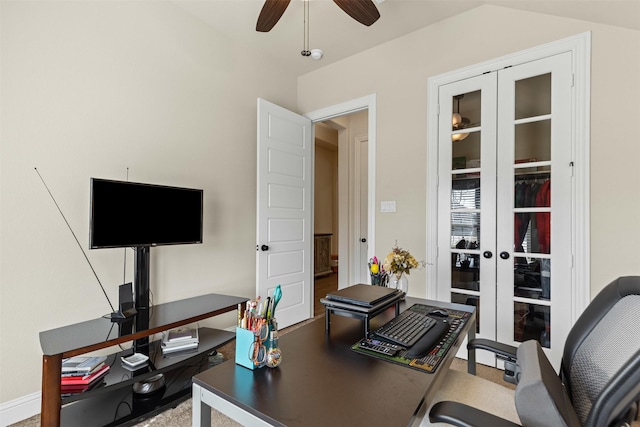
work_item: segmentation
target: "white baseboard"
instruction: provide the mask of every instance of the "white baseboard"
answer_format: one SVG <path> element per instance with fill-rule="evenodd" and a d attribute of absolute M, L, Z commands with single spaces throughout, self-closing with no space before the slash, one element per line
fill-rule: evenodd
<path fill-rule="evenodd" d="M 6 427 L 10 425 L 26 419 L 40 413 L 41 407 L 41 392 L 39 391 L 28 395 L 0 404 L 0 427 Z"/>

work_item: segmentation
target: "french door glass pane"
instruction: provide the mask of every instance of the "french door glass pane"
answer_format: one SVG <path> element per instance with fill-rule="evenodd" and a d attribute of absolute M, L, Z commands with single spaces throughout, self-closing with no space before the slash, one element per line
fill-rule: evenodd
<path fill-rule="evenodd" d="M 451 197 L 451 210 L 462 209 L 480 209 L 480 177 L 473 177 L 467 178 L 464 174 L 460 175 L 453 175 Z"/>
<path fill-rule="evenodd" d="M 525 118 L 551 114 L 551 73 L 540 75 L 525 79 L 519 80 L 515 82 L 515 97 L 516 101 L 515 108 L 515 118 L 516 120 Z"/>
<path fill-rule="evenodd" d="M 476 168 L 480 166 L 480 150 L 481 144 L 479 131 L 474 131 L 467 133 L 462 133 L 452 134 L 452 170 L 471 168 Z M 464 139 L 455 140 L 462 135 L 464 135 Z"/>
<path fill-rule="evenodd" d="M 460 253 L 451 253 L 451 287 L 454 288 L 475 291 L 480 291 L 480 286 L 479 282 L 480 274 L 480 259 L 479 254 L 475 253 L 460 252 Z"/>
<path fill-rule="evenodd" d="M 534 175 L 518 176 L 515 177 L 514 194 L 514 208 L 535 208 L 550 207 L 550 201 L 551 183 L 548 173 L 538 173 Z M 536 219 L 534 214 L 531 219 Z M 536 213 L 533 209 L 531 213 Z"/>
<path fill-rule="evenodd" d="M 456 212 L 451 212 L 451 249 L 478 249 L 480 246 L 480 212 L 468 212 L 458 211 Z"/>
<path fill-rule="evenodd" d="M 550 307 L 546 306 L 519 302 L 514 302 L 514 341 L 518 342 L 522 342 L 533 339 L 539 342 L 542 347 L 550 348 Z"/>
<path fill-rule="evenodd" d="M 516 169 L 516 173 L 535 172 L 539 170 L 535 167 L 526 167 L 526 163 L 546 161 L 551 161 L 551 119 L 537 121 L 517 124 L 515 127 L 515 162 L 525 168 Z"/>
<path fill-rule="evenodd" d="M 514 213 L 514 251 L 518 253 L 543 254 L 550 254 L 550 237 L 551 235 L 550 212 L 533 212 L 531 213 Z"/>
<path fill-rule="evenodd" d="M 480 177 L 474 177 L 467 178 L 465 174 L 455 174 L 452 176 L 451 205 L 451 249 L 479 249 L 480 224 L 480 212 L 476 211 L 480 208 Z"/>
<path fill-rule="evenodd" d="M 452 121 L 452 131 L 468 128 L 477 127 L 481 125 L 481 90 L 465 93 L 453 96 L 452 101 L 452 111 L 455 113 Z"/>
<path fill-rule="evenodd" d="M 546 258 L 528 258 L 516 256 L 514 262 L 514 296 L 532 299 L 550 300 L 550 282 L 551 260 Z"/>
<path fill-rule="evenodd" d="M 463 294 L 452 292 L 451 295 L 451 302 L 454 303 L 469 305 L 476 307 L 476 333 L 480 332 L 480 297 L 475 295 L 471 295 Z"/>

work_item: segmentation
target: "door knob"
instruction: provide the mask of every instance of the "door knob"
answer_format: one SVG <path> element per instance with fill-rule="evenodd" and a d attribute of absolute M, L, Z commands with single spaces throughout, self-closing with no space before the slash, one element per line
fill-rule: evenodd
<path fill-rule="evenodd" d="M 261 245 L 261 247 L 260 247 L 262 251 L 267 251 L 269 250 L 269 246 L 267 245 L 263 245 L 265 244 Z"/>
<path fill-rule="evenodd" d="M 366 238 L 362 238 L 359 240 L 363 243 L 366 243 L 367 241 L 367 239 Z"/>
<path fill-rule="evenodd" d="M 493 255 L 491 251 L 484 251 L 483 254 L 484 257 L 488 259 L 492 258 Z"/>
<path fill-rule="evenodd" d="M 510 256 L 508 252 L 504 251 L 500 253 L 500 258 L 505 260 L 509 258 Z"/>

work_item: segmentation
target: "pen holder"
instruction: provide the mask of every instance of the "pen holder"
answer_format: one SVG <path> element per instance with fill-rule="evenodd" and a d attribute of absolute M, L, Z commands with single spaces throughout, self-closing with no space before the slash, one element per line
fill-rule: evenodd
<path fill-rule="evenodd" d="M 264 363 L 256 365 L 253 360 L 250 359 L 249 354 L 250 348 L 256 337 L 254 333 L 250 330 L 238 327 L 236 327 L 236 341 L 235 360 L 236 364 L 240 365 L 246 368 L 253 370 L 263 367 Z"/>

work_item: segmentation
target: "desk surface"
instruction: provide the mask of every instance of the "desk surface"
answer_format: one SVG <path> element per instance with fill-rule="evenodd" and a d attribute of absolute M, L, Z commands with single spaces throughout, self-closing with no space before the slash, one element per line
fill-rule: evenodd
<path fill-rule="evenodd" d="M 406 426 L 413 423 L 416 414 L 425 401 L 429 401 L 444 377 L 464 337 L 475 322 L 470 320 L 434 375 L 356 353 L 349 348 L 363 335 L 361 320 L 334 316 L 331 320 L 330 333 L 326 333 L 324 319 L 317 319 L 282 336 L 279 341 L 283 356 L 283 363 L 276 369 L 264 368 L 252 371 L 228 361 L 195 376 L 194 383 L 227 402 L 273 425 L 299 426 L 330 425 L 369 426 L 373 425 Z M 408 297 L 401 305 L 401 311 L 416 303 L 423 303 L 473 312 L 475 307 L 422 300 Z M 372 328 L 377 328 L 394 316 L 396 310 L 392 307 L 371 321 Z"/>

